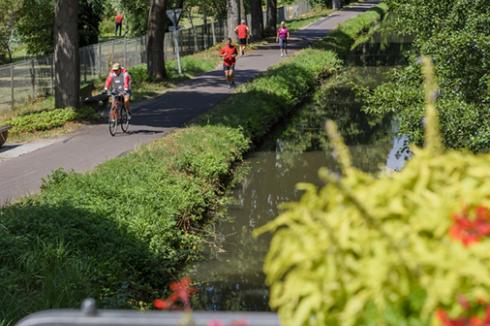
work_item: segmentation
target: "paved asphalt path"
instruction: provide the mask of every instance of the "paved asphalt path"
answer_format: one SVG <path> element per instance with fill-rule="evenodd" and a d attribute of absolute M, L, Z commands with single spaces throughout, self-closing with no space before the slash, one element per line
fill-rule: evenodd
<path fill-rule="evenodd" d="M 0 205 L 14 201 L 28 194 L 38 192 L 43 179 L 55 169 L 62 168 L 67 170 L 86 171 L 105 161 L 124 154 L 144 144 L 164 136 L 173 129 L 183 127 L 188 121 L 211 108 L 231 94 L 233 90 L 228 89 L 224 80 L 222 71 L 219 69 L 185 82 L 178 87 L 154 99 L 133 105 L 133 116 L 129 134 L 119 134 L 114 137 L 110 136 L 106 124 L 85 126 L 74 134 L 15 148 L 7 146 L 0 151 Z M 362 3 L 332 14 L 291 35 L 292 39 L 289 45 L 290 54 L 297 50 L 322 37 L 340 23 L 353 17 L 373 6 L 376 1 Z M 237 59 L 236 80 L 238 84 L 248 81 L 283 59 L 279 55 L 279 50 L 276 44 L 269 44 Z M 11 154 L 25 148 L 26 153 L 20 156 Z"/>

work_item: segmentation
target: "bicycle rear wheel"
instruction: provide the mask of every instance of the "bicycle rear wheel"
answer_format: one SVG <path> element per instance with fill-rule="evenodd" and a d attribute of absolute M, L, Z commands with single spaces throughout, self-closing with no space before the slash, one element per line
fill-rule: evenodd
<path fill-rule="evenodd" d="M 113 118 L 112 109 L 109 114 L 108 122 L 109 130 L 111 136 L 115 136 L 117 128 L 118 121 L 118 117 Z M 115 111 L 117 115 L 117 108 Z"/>
<path fill-rule="evenodd" d="M 127 132 L 129 128 L 129 122 L 128 115 L 127 111 L 125 107 L 122 107 L 120 111 L 120 120 L 121 128 L 124 133 L 128 133 Z"/>

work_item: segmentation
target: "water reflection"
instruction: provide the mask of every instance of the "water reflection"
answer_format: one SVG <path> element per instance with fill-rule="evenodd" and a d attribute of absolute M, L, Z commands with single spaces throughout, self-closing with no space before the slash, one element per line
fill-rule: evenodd
<path fill-rule="evenodd" d="M 193 302 L 195 309 L 219 310 L 265 311 L 269 309 L 267 289 L 262 271 L 263 260 L 267 252 L 269 239 L 264 237 L 254 239 L 251 233 L 256 227 L 264 224 L 277 216 L 281 203 L 298 199 L 301 194 L 294 186 L 299 182 L 307 182 L 320 184 L 317 173 L 320 167 L 327 166 L 336 170 L 336 163 L 332 156 L 321 150 L 308 150 L 296 156 L 291 160 L 287 152 L 280 152 L 280 146 L 276 146 L 274 150 L 268 149 L 253 153 L 246 161 L 250 171 L 247 177 L 233 191 L 233 203 L 229 205 L 228 212 L 230 220 L 219 222 L 216 231 L 222 238 L 222 247 L 208 260 L 195 265 L 192 274 L 193 280 L 200 284 L 200 292 Z M 393 155 L 398 152 L 403 142 L 389 134 L 371 144 L 350 145 L 354 165 L 368 172 L 380 171 L 387 163 L 389 169 L 398 169 L 400 161 L 395 159 Z M 276 144 L 282 144 L 280 138 Z"/>

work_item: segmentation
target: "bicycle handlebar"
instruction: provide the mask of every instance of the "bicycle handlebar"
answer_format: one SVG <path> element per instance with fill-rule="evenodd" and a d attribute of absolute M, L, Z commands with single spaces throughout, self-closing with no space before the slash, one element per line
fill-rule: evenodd
<path fill-rule="evenodd" d="M 125 91 L 119 92 L 121 91 L 112 91 L 109 93 L 113 96 L 123 96 L 127 93 Z"/>

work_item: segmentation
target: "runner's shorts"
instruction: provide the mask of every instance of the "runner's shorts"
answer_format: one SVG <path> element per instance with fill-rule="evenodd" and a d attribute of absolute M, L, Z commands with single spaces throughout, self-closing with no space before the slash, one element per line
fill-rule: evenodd
<path fill-rule="evenodd" d="M 240 38 L 239 40 L 239 44 L 242 45 L 247 45 L 247 38 Z"/>
<path fill-rule="evenodd" d="M 287 39 L 284 39 L 280 38 L 279 41 L 279 45 L 281 49 L 286 49 L 287 47 Z"/>
<path fill-rule="evenodd" d="M 231 66 L 225 65 L 223 65 L 223 70 L 226 71 L 234 71 L 235 67 L 235 65 L 229 65 Z"/>

